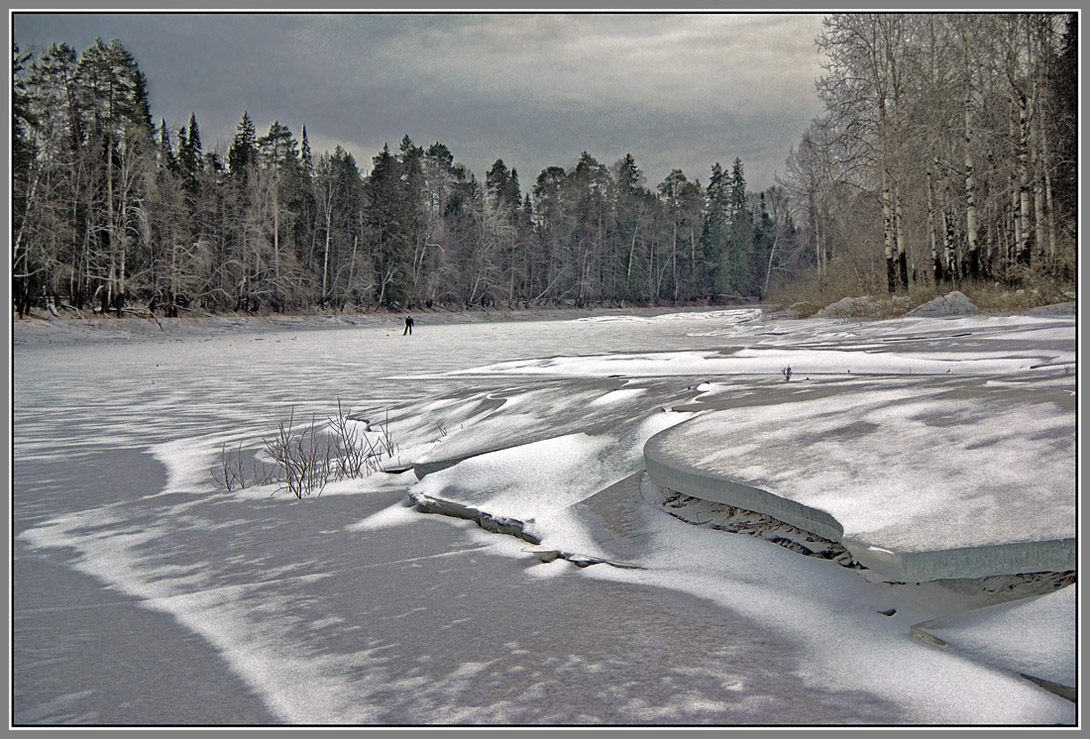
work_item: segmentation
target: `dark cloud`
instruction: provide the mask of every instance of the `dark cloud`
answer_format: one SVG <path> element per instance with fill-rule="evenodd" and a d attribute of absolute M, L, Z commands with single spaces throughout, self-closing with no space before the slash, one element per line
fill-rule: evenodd
<path fill-rule="evenodd" d="M 767 187 L 812 118 L 821 111 L 812 85 L 820 71 L 814 39 L 820 30 L 820 16 L 803 14 L 702 14 L 622 13 L 604 14 L 297 14 L 14 13 L 14 40 L 25 50 L 64 41 L 81 52 L 97 38 L 118 38 L 134 56 L 149 79 L 153 115 L 176 127 L 196 113 L 205 147 L 226 146 L 244 109 L 262 132 L 276 119 L 298 134 L 304 124 L 316 153 L 340 145 L 353 153 L 364 170 L 385 142 L 395 147 L 405 133 L 420 145 L 440 140 L 480 178 L 497 157 L 519 170 L 524 189 L 546 165 L 572 166 L 584 149 L 607 165 L 631 151 L 654 186 L 674 167 L 705 183 L 712 164 L 743 160 L 751 187 Z"/>

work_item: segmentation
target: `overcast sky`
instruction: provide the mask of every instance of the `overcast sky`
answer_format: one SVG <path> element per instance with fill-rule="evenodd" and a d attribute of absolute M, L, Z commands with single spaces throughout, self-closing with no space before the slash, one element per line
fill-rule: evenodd
<path fill-rule="evenodd" d="M 792 147 L 821 109 L 813 88 L 821 63 L 814 41 L 821 29 L 820 14 L 510 14 L 495 12 L 464 14 L 267 14 L 13 13 L 13 36 L 21 51 L 43 50 L 54 42 L 66 42 L 80 53 L 98 38 L 120 40 L 148 78 L 153 120 L 177 129 L 195 112 L 205 151 L 227 147 L 244 110 L 254 120 L 259 137 L 277 119 L 298 137 L 304 124 L 315 155 L 340 145 L 353 154 L 364 173 L 385 142 L 395 151 L 405 133 L 421 147 L 439 140 L 480 179 L 497 158 L 518 171 L 523 193 L 529 192 L 544 166 L 572 167 L 584 150 L 607 166 L 631 152 L 653 188 L 675 167 L 705 185 L 715 161 L 726 167 L 741 157 L 751 191 L 772 185 Z"/>

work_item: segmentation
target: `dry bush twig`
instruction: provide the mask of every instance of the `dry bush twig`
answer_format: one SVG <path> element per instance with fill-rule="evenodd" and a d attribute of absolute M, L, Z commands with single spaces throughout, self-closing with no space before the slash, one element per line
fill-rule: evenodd
<path fill-rule="evenodd" d="M 381 470 L 383 461 L 396 455 L 398 448 L 390 431 L 388 410 L 384 422 L 374 433 L 375 439 L 368 433 L 374 431 L 368 426 L 362 433 L 356 422 L 343 409 L 338 398 L 337 415 L 328 417 L 325 424 L 319 425 L 313 415 L 309 425 L 296 429 L 293 406 L 287 422 L 279 422 L 275 436 L 262 439 L 265 452 L 273 462 L 260 471 L 255 461 L 250 479 L 252 484 L 263 485 L 275 482 L 298 498 L 315 493 L 319 495 L 329 482 L 362 477 Z M 242 443 L 236 452 L 223 445 L 220 462 L 212 471 L 213 477 L 220 488 L 229 492 L 247 487 L 249 483 L 244 472 Z"/>

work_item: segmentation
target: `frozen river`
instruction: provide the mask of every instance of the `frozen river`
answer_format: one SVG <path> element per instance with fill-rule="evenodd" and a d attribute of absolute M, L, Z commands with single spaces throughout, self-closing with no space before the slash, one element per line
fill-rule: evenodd
<path fill-rule="evenodd" d="M 550 362 L 560 358 L 721 351 L 734 327 L 755 317 L 751 311 L 642 316 L 637 320 L 557 320 L 431 324 L 418 318 L 414 337 L 377 322 L 337 329 L 227 330 L 62 344 L 16 343 L 13 355 L 13 723 L 17 724 L 730 724 L 1071 723 L 1073 706 L 1011 674 L 943 653 L 908 638 L 908 624 L 877 613 L 891 603 L 918 621 L 945 614 L 935 597 L 915 598 L 755 539 L 694 529 L 611 489 L 620 503 L 603 513 L 608 496 L 576 496 L 564 513 L 604 553 L 637 562 L 642 570 L 541 562 L 522 539 L 487 533 L 469 521 L 419 513 L 406 506 L 408 489 L 440 490 L 406 472 L 344 482 L 303 500 L 269 489 L 218 490 L 211 473 L 225 445 L 256 450 L 282 420 L 334 415 L 338 402 L 371 419 L 388 417 L 407 461 L 452 448 L 486 400 L 513 409 L 489 434 L 465 435 L 465 458 L 517 444 L 547 456 L 548 473 L 532 472 L 540 486 L 556 483 L 557 467 L 587 473 L 584 453 L 611 460 L 609 472 L 584 474 L 594 493 L 641 472 L 640 457 L 613 453 L 619 443 L 638 451 L 646 434 L 679 421 L 662 409 L 690 400 L 703 377 L 683 371 L 641 373 L 638 381 L 594 372 L 542 376 L 474 370 L 504 362 Z M 795 582 L 831 568 L 839 594 L 830 603 Z M 681 551 L 699 559 L 709 550 L 736 568 L 698 572 Z M 758 373 L 740 381 L 745 395 L 770 391 L 779 378 Z M 968 695 L 924 683 L 936 673 L 970 686 Z M 452 468 L 454 483 L 472 479 L 473 459 Z M 546 509 L 538 518 L 546 531 L 558 512 Z M 498 479 L 519 467 L 503 456 Z M 554 436 L 587 443 L 568 449 Z"/>

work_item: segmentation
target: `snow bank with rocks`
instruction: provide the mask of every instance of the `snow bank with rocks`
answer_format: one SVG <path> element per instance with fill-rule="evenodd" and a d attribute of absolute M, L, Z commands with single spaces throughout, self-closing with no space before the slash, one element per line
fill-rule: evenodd
<path fill-rule="evenodd" d="M 940 296 L 909 311 L 907 315 L 918 316 L 937 317 L 961 315 L 971 315 L 977 312 L 975 304 L 962 292 L 955 290 L 944 296 Z"/>
<path fill-rule="evenodd" d="M 857 297 L 845 297 L 821 309 L 816 313 L 816 317 L 823 318 L 867 318 L 874 319 L 879 318 L 886 314 L 904 313 L 910 304 L 906 296 L 896 295 L 884 300 L 880 300 L 869 296 Z"/>

